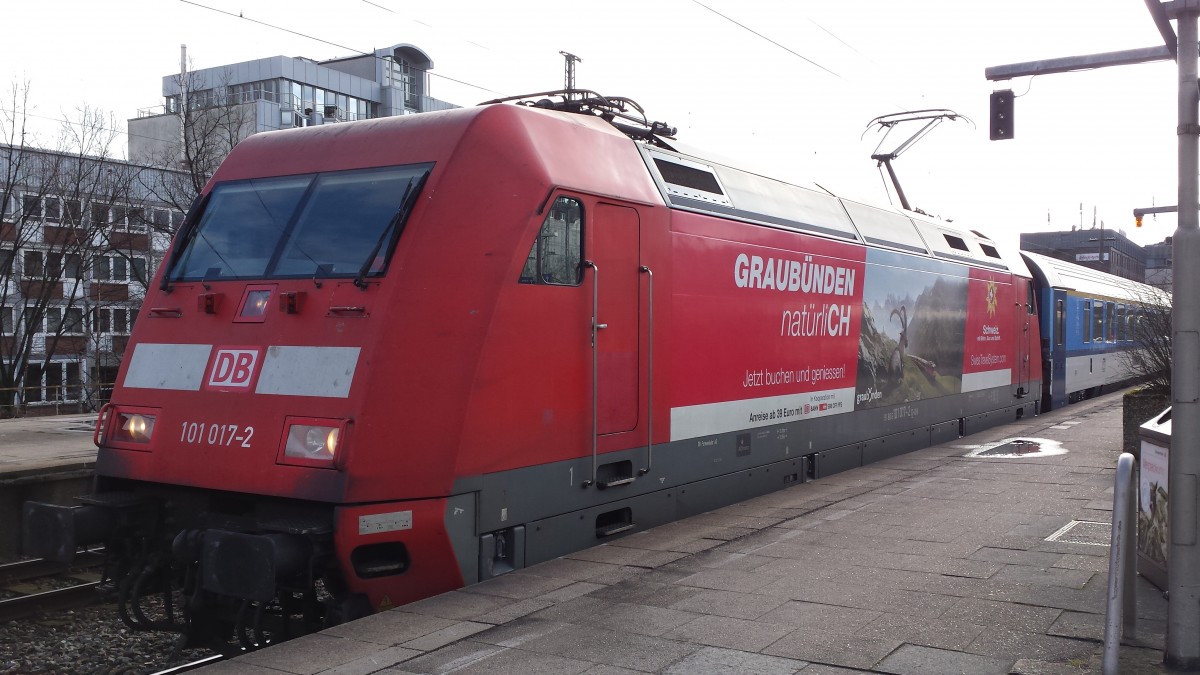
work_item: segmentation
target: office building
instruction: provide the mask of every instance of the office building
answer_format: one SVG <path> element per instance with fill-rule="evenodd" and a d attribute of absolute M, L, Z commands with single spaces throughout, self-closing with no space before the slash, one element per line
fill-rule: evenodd
<path fill-rule="evenodd" d="M 409 44 L 399 44 L 370 53 L 319 62 L 303 57 L 276 56 L 164 76 L 162 84 L 163 104 L 139 111 L 138 118 L 128 120 L 130 160 L 164 165 L 181 158 L 181 111 L 187 109 L 209 119 L 195 124 L 224 145 L 222 154 L 226 154 L 233 143 L 252 134 L 272 130 L 442 110 L 458 106 L 430 96 L 430 73 L 434 63 L 421 49 Z"/>

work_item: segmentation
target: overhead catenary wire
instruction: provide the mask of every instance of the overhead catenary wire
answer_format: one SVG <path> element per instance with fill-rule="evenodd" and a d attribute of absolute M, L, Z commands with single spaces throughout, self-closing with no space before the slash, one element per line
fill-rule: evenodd
<path fill-rule="evenodd" d="M 180 2 L 214 12 L 243 20 L 269 28 L 287 33 L 339 48 L 361 56 L 367 56 L 380 60 L 384 60 L 375 54 L 320 38 L 312 35 L 245 16 L 244 13 L 235 13 L 206 5 L 190 0 L 179 0 Z M 501 93 L 486 87 L 431 71 L 428 71 L 428 75 L 497 95 L 504 95 Z"/>
<path fill-rule="evenodd" d="M 833 70 L 807 57 L 779 42 L 717 10 L 699 0 L 690 0 L 695 4 L 727 21 L 780 48 L 810 64 L 846 82 L 851 82 L 848 78 Z M 809 22 L 857 55 L 873 65 L 878 66 L 877 63 L 847 41 L 826 27 L 812 19 L 808 18 Z M 902 110 L 908 107 L 891 102 L 895 107 Z"/>
<path fill-rule="evenodd" d="M 828 73 L 840 79 L 845 80 L 843 76 L 771 38 L 699 1 L 700 0 L 692 0 L 693 3 L 703 8 L 729 22 L 784 50 L 819 69 Z"/>
<path fill-rule="evenodd" d="M 182 3 L 230 17 L 244 20 L 269 29 L 279 31 L 332 46 L 362 56 L 368 56 L 380 60 L 384 60 L 375 54 L 351 47 L 307 33 L 245 16 L 244 12 L 235 13 L 203 4 L 194 0 L 180 0 Z M 787 46 L 697 0 L 692 0 L 693 3 L 728 22 L 766 41 L 823 71 L 844 81 L 848 81 L 844 76 Z M 502 93 L 478 84 L 432 71 L 427 72 L 431 76 L 497 95 Z M 867 58 L 851 44 L 823 26 L 809 19 L 814 25 L 863 58 Z M 22 113 L 28 116 L 78 126 L 85 126 L 85 123 L 75 122 L 64 117 L 58 118 L 34 114 L 26 111 Z M 132 138 L 140 138 L 157 141 L 166 140 L 150 136 L 130 133 L 124 130 L 98 127 L 102 130 L 125 135 Z M 361 0 L 366 4 L 370 5 L 395 14 L 394 10 L 369 0 Z M 481 47 L 475 43 L 469 43 Z"/>

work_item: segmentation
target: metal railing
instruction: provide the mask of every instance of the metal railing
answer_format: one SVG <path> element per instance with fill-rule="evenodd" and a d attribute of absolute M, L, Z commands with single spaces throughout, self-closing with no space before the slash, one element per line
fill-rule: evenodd
<path fill-rule="evenodd" d="M 35 385 L 0 388 L 0 419 L 47 416 L 61 414 L 73 414 L 96 411 L 108 401 L 115 385 L 114 383 L 93 382 L 87 383 L 60 385 Z M 3 403 L 6 399 L 11 402 Z"/>
<path fill-rule="evenodd" d="M 1135 549 L 1136 537 L 1136 511 L 1138 488 L 1134 471 L 1134 456 L 1129 453 L 1122 453 L 1118 460 L 1114 485 L 1113 516 L 1110 540 L 1110 554 L 1108 578 L 1108 587 L 1102 668 L 1103 675 L 1116 675 L 1119 671 L 1119 653 L 1122 637 L 1134 638 L 1136 630 L 1136 591 L 1135 587 L 1136 567 Z"/>

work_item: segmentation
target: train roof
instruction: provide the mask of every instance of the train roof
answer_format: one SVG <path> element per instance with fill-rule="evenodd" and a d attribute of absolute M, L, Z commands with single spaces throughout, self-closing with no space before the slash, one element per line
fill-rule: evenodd
<path fill-rule="evenodd" d="M 1008 250 L 981 233 L 913 212 L 871 205 L 840 197 L 829 192 L 792 184 L 701 157 L 650 144 L 640 144 L 639 149 L 667 204 L 673 208 L 710 214 L 917 254 L 1003 270 L 1030 276 L 1024 262 L 1014 250 Z"/>
<path fill-rule="evenodd" d="M 528 138 L 531 152 L 538 153 L 556 179 L 575 172 L 579 162 L 537 148 L 537 134 L 517 133 L 535 117 L 553 116 L 572 124 L 614 137 L 629 136 L 626 141 L 637 147 L 665 204 L 674 209 L 697 212 L 768 226 L 1031 276 L 1018 252 L 1007 249 L 980 232 L 913 212 L 867 204 L 836 196 L 826 190 L 800 186 L 674 149 L 679 145 L 673 138 L 656 135 L 655 130 L 671 129 L 659 123 L 647 123 L 642 131 L 593 115 L 505 103 L 496 103 L 469 108 L 257 134 L 241 142 L 231 155 L 236 161 L 223 163 L 210 183 L 255 176 L 264 162 L 286 167 L 289 174 L 358 166 L 383 166 L 395 161 L 393 145 L 380 142 L 380 134 L 401 126 L 414 131 L 405 147 L 407 153 L 430 157 L 447 156 L 467 129 L 482 119 L 505 120 L 506 136 Z M 637 199 L 651 202 L 650 192 L 637 191 Z M 619 190 L 615 185 L 604 184 L 605 190 Z M 305 143 L 294 142 L 301 134 Z"/>
<path fill-rule="evenodd" d="M 1021 255 L 1025 258 L 1029 268 L 1048 287 L 1064 290 L 1072 290 L 1086 295 L 1128 300 L 1145 303 L 1152 302 L 1169 305 L 1171 301 L 1170 295 L 1158 288 L 1129 279 L 1105 273 L 1094 269 L 1032 252 L 1022 251 Z"/>

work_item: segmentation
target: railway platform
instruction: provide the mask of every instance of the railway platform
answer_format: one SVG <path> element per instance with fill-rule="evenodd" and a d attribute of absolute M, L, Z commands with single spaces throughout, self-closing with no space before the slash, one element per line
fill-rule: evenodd
<path fill-rule="evenodd" d="M 97 450 L 92 438 L 96 413 L 0 420 L 0 560 L 8 559 L 18 554 L 21 505 L 29 500 L 66 504 L 72 503 L 72 497 L 88 492 Z"/>
<path fill-rule="evenodd" d="M 841 473 L 643 532 L 484 582 L 206 667 L 204 673 L 364 675 L 368 673 L 589 673 L 805 673 L 1073 673 L 1100 672 L 1114 473 L 1121 442 L 1121 395 L 1111 394 L 945 444 Z M 1160 673 L 1167 607 L 1160 591 L 1138 577 L 1138 632 L 1123 645 L 1121 673 Z M 1034 442 L 994 448 L 1015 438 Z"/>

